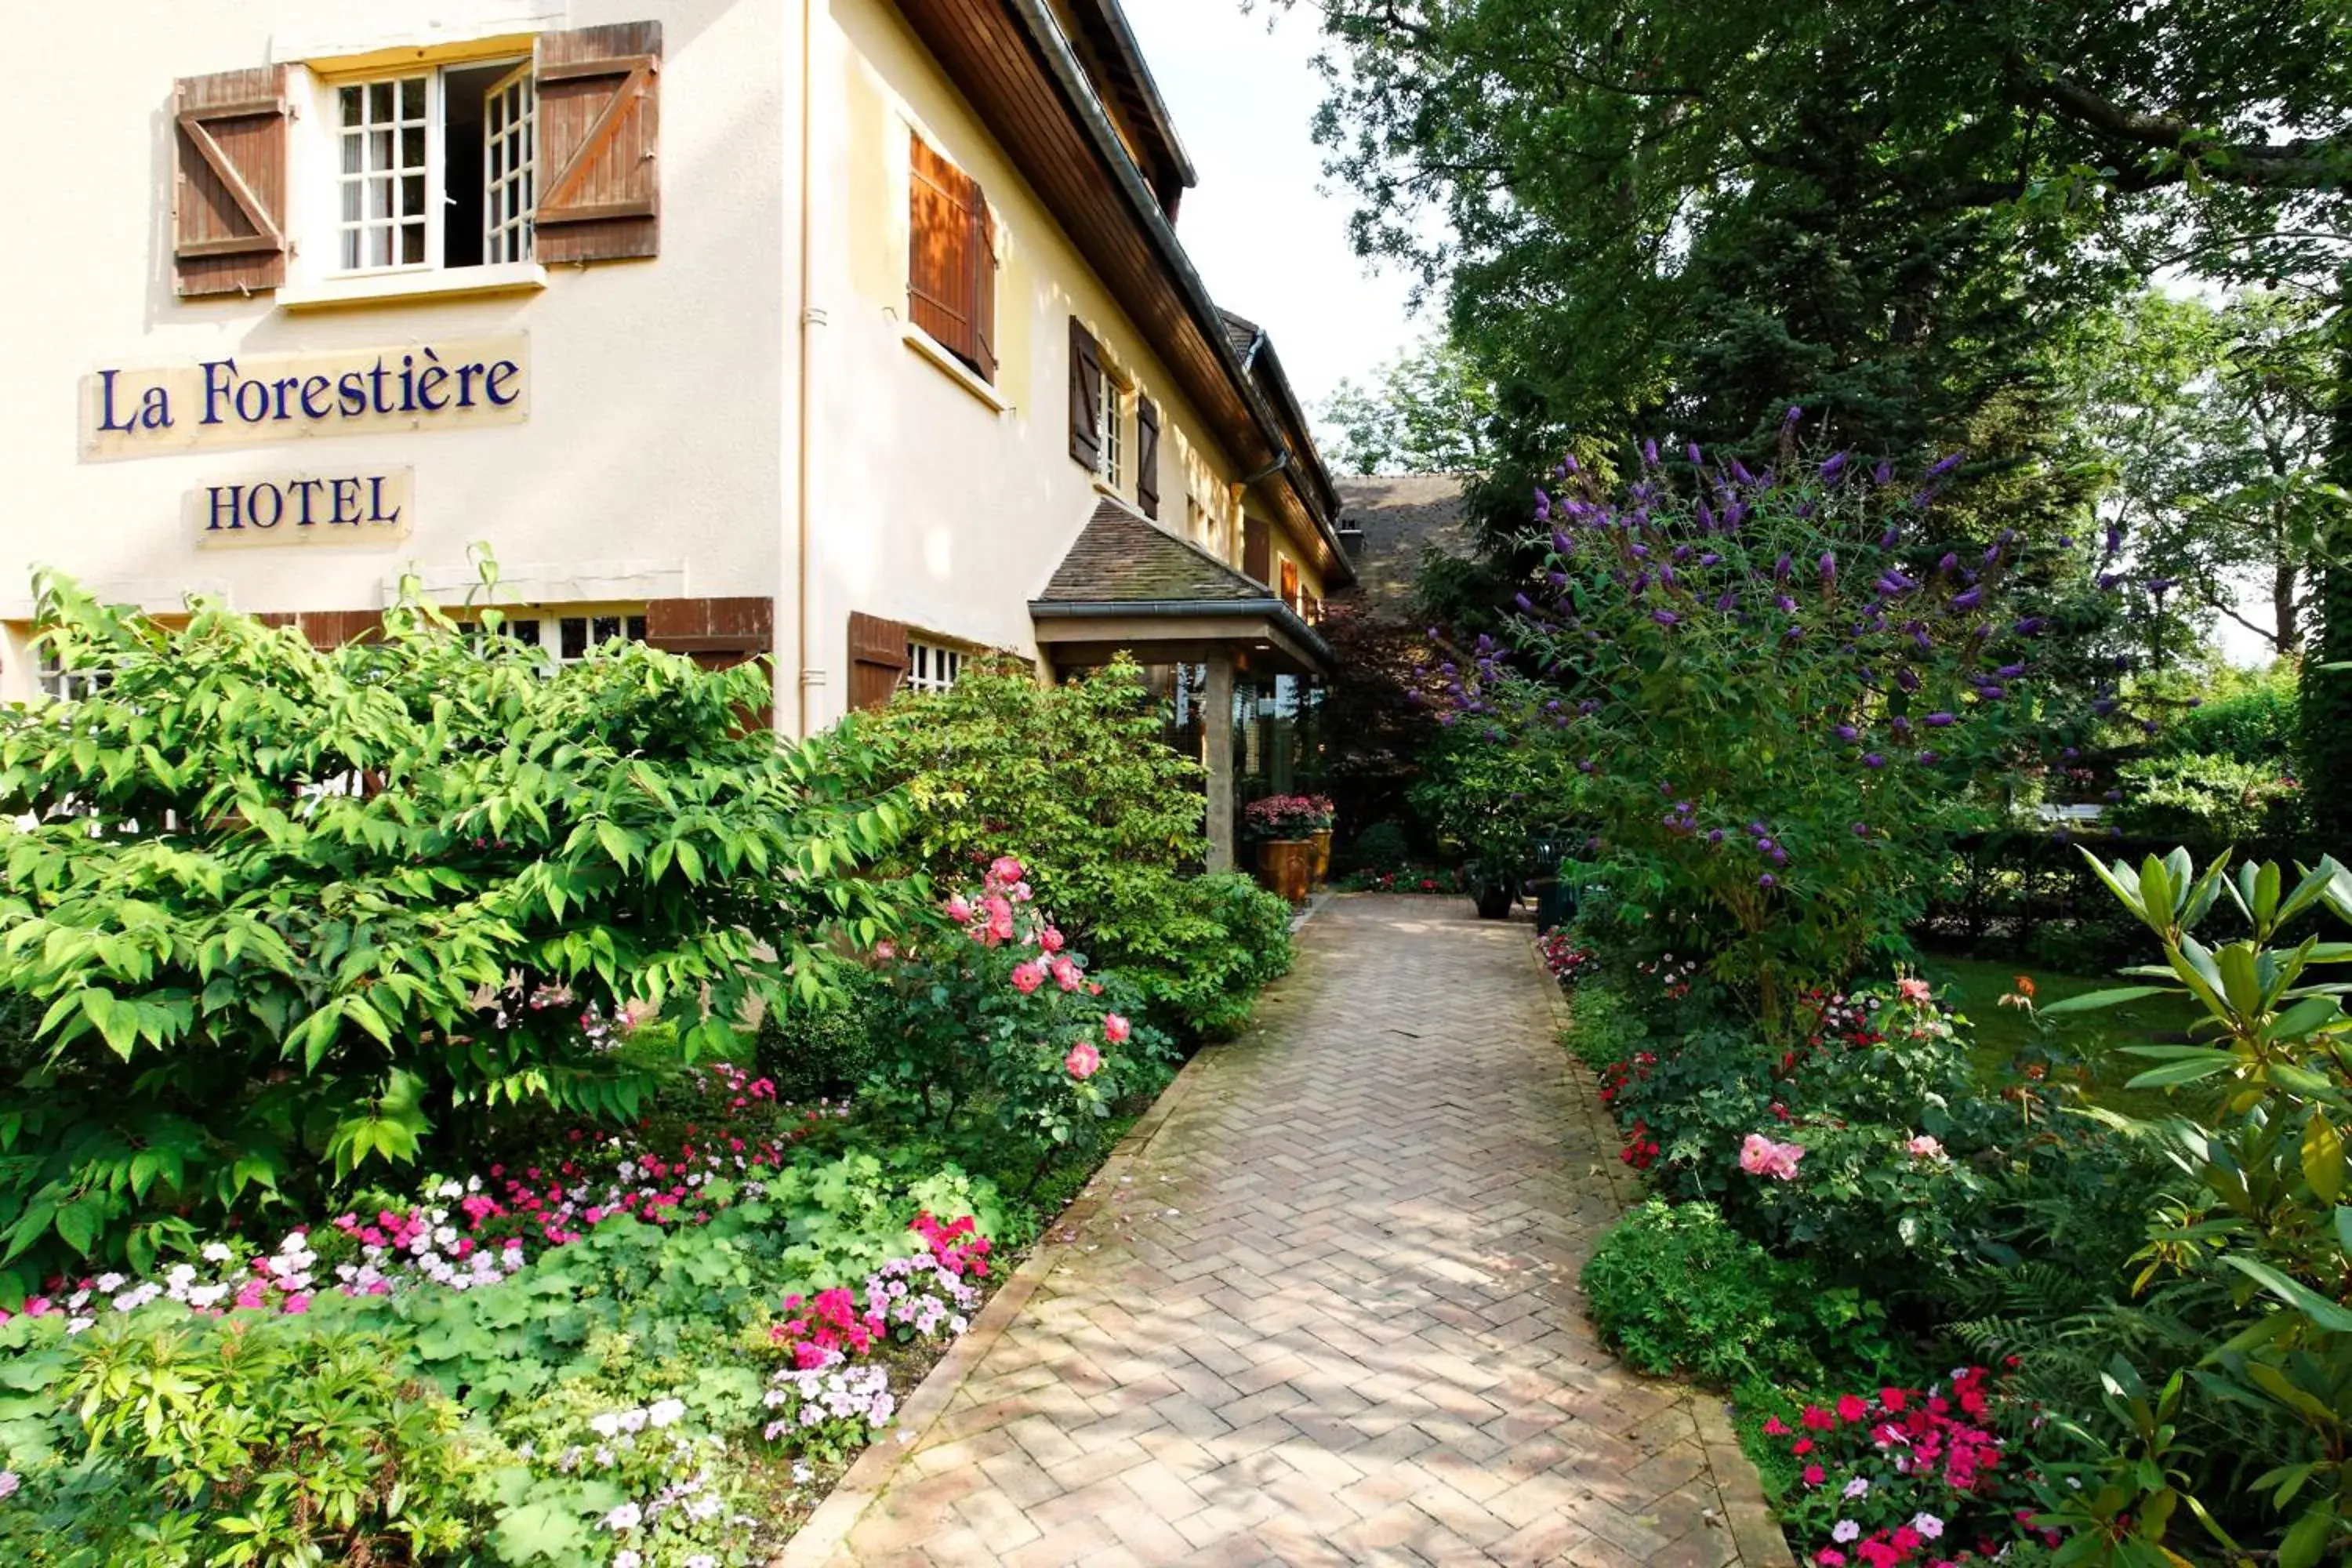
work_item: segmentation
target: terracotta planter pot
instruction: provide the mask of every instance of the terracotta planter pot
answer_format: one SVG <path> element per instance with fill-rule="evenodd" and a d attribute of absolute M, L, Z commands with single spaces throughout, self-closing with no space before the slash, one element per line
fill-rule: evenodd
<path fill-rule="evenodd" d="M 1257 848 L 1260 884 L 1295 905 L 1305 901 L 1308 894 L 1312 860 L 1312 844 L 1307 839 L 1289 840 L 1262 840 Z"/>
<path fill-rule="evenodd" d="M 1311 879 L 1314 885 L 1320 886 L 1328 880 L 1330 869 L 1333 838 L 1333 828 L 1328 826 L 1317 830 L 1310 836 L 1309 842 L 1312 847 Z"/>

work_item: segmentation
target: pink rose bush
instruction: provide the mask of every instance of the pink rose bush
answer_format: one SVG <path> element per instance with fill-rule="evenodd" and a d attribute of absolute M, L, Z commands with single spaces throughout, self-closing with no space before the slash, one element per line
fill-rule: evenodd
<path fill-rule="evenodd" d="M 1780 1142 L 1761 1134 L 1749 1133 L 1742 1143 L 1738 1158 L 1741 1168 L 1752 1175 L 1765 1176 L 1781 1181 L 1791 1181 L 1796 1178 L 1799 1165 L 1806 1152 L 1801 1145 Z"/>
<path fill-rule="evenodd" d="M 1036 1144 L 1046 1161 L 1089 1144 L 1122 1099 L 1153 1091 L 1165 1079 L 1166 1042 L 1133 1021 L 1141 997 L 1118 975 L 1096 973 L 1047 912 L 1039 908 L 1021 860 L 1003 855 L 988 863 L 979 887 L 957 892 L 941 904 L 945 930 L 934 938 L 906 945 L 876 971 L 896 994 L 896 1022 L 873 1085 L 886 1102 L 941 1123 L 973 1115 L 991 1115 L 1002 1131 Z"/>

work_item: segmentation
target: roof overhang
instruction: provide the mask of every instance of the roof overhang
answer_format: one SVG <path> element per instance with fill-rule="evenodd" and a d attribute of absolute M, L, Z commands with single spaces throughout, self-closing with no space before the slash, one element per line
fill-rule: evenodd
<path fill-rule="evenodd" d="M 1128 152 L 1045 0 L 897 0 L 899 10 L 1022 173 L 1067 237 L 1162 358 L 1229 457 L 1254 476 L 1255 489 L 1329 591 L 1354 580 L 1328 506 L 1295 455 L 1282 419 L 1225 339 L 1223 319 L 1186 255 L 1150 183 Z"/>
<path fill-rule="evenodd" d="M 1124 651 L 1148 663 L 1198 662 L 1214 654 L 1237 656 L 1244 664 L 1286 673 L 1326 675 L 1334 668 L 1333 653 L 1319 635 L 1279 599 L 1252 600 L 1129 600 L 1089 603 L 1044 600 L 1030 603 L 1034 636 L 1041 649 L 1058 663 L 1083 665 L 1104 663 Z"/>

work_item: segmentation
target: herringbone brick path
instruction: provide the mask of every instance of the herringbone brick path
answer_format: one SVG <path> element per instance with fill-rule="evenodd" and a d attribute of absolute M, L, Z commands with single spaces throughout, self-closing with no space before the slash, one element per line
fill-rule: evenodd
<path fill-rule="evenodd" d="M 1624 1372 L 1597 1342 L 1572 1285 L 1594 1239 L 1619 1212 L 1616 1151 L 1554 1041 L 1552 1001 L 1521 925 L 1475 922 L 1456 900 L 1338 899 L 1305 930 L 1298 972 L 1267 997 L 1254 1034 L 1196 1062 L 1168 1120 L 853 1531 L 836 1562 L 851 1563 L 1477 1563 L 1719 1566 L 1740 1561 L 1690 1394 Z M 1733 1507 L 1754 1516 L 1753 1476 L 1726 1476 Z"/>

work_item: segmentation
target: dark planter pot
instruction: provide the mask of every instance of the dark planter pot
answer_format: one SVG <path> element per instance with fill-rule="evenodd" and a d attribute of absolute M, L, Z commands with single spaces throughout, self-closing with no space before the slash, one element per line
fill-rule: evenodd
<path fill-rule="evenodd" d="M 1499 920 L 1507 918 L 1517 902 L 1517 889 L 1508 883 L 1481 883 L 1475 896 L 1475 905 L 1478 917 L 1485 920 Z"/>

